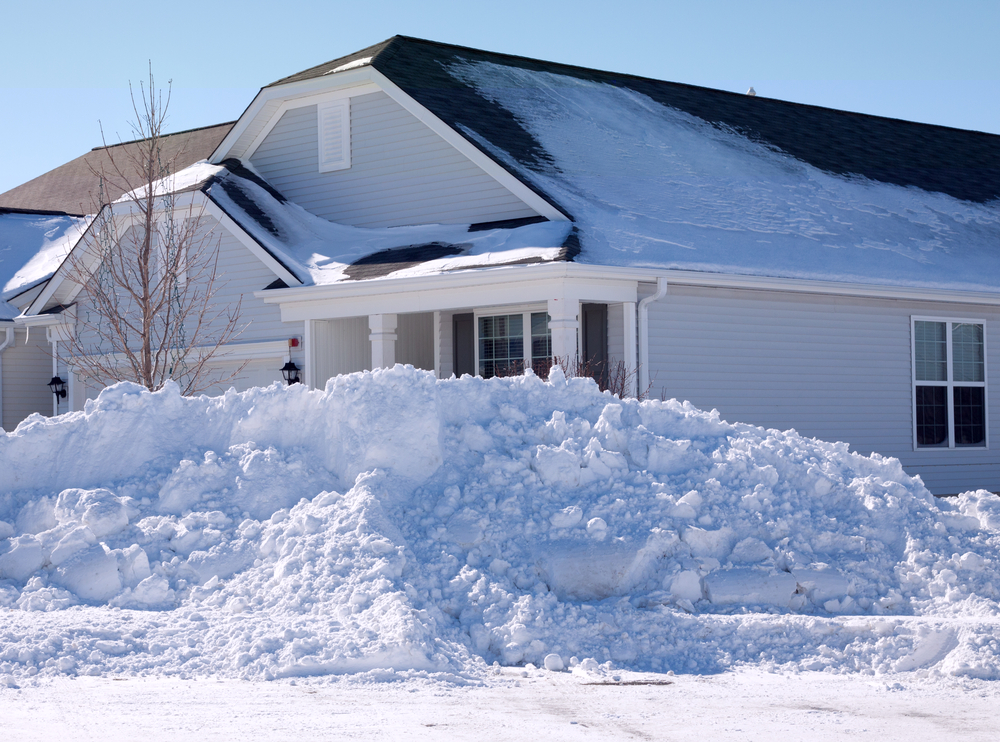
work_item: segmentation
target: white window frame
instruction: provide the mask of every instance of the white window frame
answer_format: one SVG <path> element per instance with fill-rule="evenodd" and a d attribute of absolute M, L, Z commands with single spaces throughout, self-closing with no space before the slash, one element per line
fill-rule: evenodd
<path fill-rule="evenodd" d="M 524 336 L 523 348 L 525 368 L 532 368 L 531 345 L 531 314 L 542 312 L 548 313 L 547 304 L 540 304 L 501 306 L 478 308 L 474 310 L 474 366 L 477 377 L 480 373 L 480 364 L 479 349 L 480 345 L 479 326 L 479 317 L 518 315 L 522 315 L 522 329 L 525 334 Z"/>
<path fill-rule="evenodd" d="M 977 319 L 933 316 L 911 316 L 911 386 L 912 440 L 913 450 L 922 453 L 936 451 L 970 451 L 989 450 L 989 429 L 988 360 L 987 331 L 988 323 L 982 318 Z M 947 388 L 946 397 L 948 420 L 948 446 L 917 446 L 917 394 L 916 390 L 918 386 L 939 386 Z M 946 327 L 946 381 L 935 381 L 917 380 L 916 375 L 916 359 L 915 326 L 916 322 L 927 322 L 944 323 Z M 973 324 L 983 327 L 983 382 L 954 382 L 952 334 L 952 324 Z M 980 387 L 984 389 L 984 441 L 982 445 L 969 445 L 957 446 L 955 442 L 954 391 L 955 386 L 962 387 Z"/>

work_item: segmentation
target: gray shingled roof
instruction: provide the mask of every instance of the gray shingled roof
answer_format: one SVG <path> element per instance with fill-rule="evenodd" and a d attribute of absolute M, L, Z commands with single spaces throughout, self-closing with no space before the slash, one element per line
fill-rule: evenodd
<path fill-rule="evenodd" d="M 97 211 L 97 178 L 93 173 L 108 167 L 113 156 L 120 162 L 127 161 L 129 150 L 135 147 L 135 141 L 98 148 L 0 195 L 0 208 L 55 211 L 73 214 L 93 213 Z M 236 122 L 220 124 L 162 136 L 163 155 L 171 164 L 171 171 L 176 172 L 210 155 Z M 104 201 L 117 199 L 123 193 L 118 190 L 106 194 Z"/>
<path fill-rule="evenodd" d="M 473 132 L 495 148 L 508 153 L 521 165 L 536 172 L 554 166 L 547 152 L 509 111 L 448 72 L 449 67 L 460 62 L 485 62 L 574 77 L 628 88 L 720 127 L 729 128 L 830 173 L 861 176 L 877 181 L 944 193 L 967 201 L 986 202 L 1000 197 L 1000 136 L 795 103 L 536 60 L 399 36 L 279 80 L 274 85 L 319 77 L 348 62 L 367 57 L 376 68 L 459 133 Z M 474 137 L 467 137 L 472 144 L 486 150 Z"/>

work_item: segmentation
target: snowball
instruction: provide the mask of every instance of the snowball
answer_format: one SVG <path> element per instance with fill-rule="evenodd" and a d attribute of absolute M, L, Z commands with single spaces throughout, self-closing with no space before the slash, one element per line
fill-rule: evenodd
<path fill-rule="evenodd" d="M 543 662 L 543 664 L 546 670 L 556 672 L 564 670 L 564 663 L 560 655 L 552 653 L 545 656 Z"/>
<path fill-rule="evenodd" d="M 589 520 L 586 527 L 588 534 L 598 539 L 602 538 L 606 535 L 607 526 L 606 522 L 601 517 L 596 517 Z"/>

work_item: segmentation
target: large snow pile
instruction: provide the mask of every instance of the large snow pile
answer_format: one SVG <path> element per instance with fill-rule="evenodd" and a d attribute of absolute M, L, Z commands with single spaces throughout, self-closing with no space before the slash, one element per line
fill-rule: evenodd
<path fill-rule="evenodd" d="M 401 367 L 332 379 L 324 392 L 274 386 L 216 397 L 183 398 L 173 386 L 153 394 L 124 382 L 105 391 L 83 411 L 51 419 L 33 416 L 0 440 L 0 675 L 146 673 L 264 678 L 365 672 L 369 678 L 435 673 L 480 678 L 491 663 L 578 667 L 709 672 L 748 663 L 837 671 L 920 671 L 1000 678 L 1000 646 L 996 637 L 1000 603 L 1000 497 L 981 491 L 938 502 L 893 459 L 855 455 L 846 446 L 734 423 L 675 401 L 623 401 L 598 391 L 592 381 L 561 376 L 436 381 L 430 373 Z"/>
<path fill-rule="evenodd" d="M 513 170 L 551 196 L 574 216 L 583 249 L 576 262 L 925 287 L 1000 292 L 1000 253 L 994 248 L 1000 238 L 1000 210 L 996 201 L 979 205 L 939 193 L 830 174 L 749 138 L 664 105 L 625 87 L 494 63 L 454 63 L 449 72 L 510 112 L 552 158 L 553 166 L 543 171 L 529 169 L 470 130 L 464 131 Z"/>

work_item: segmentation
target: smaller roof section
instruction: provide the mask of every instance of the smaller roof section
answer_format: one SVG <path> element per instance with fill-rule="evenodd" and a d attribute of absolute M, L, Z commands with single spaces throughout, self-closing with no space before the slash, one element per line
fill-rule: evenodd
<path fill-rule="evenodd" d="M 76 214 L 96 212 L 100 205 L 98 195 L 98 180 L 94 173 L 111 168 L 112 159 L 121 165 L 129 162 L 129 156 L 136 148 L 138 141 L 134 141 L 95 148 L 90 152 L 0 195 L 0 208 L 28 210 L 35 212 L 46 210 Z M 210 155 L 233 126 L 234 122 L 172 133 L 162 137 L 163 155 L 174 173 Z M 124 190 L 112 188 L 104 197 L 105 202 L 119 198 Z"/>
<path fill-rule="evenodd" d="M 39 284 L 50 277 L 86 228 L 89 220 L 83 217 L 49 212 L 37 213 L 0 209 L 0 321 L 12 319 L 19 312 L 7 301 Z"/>

